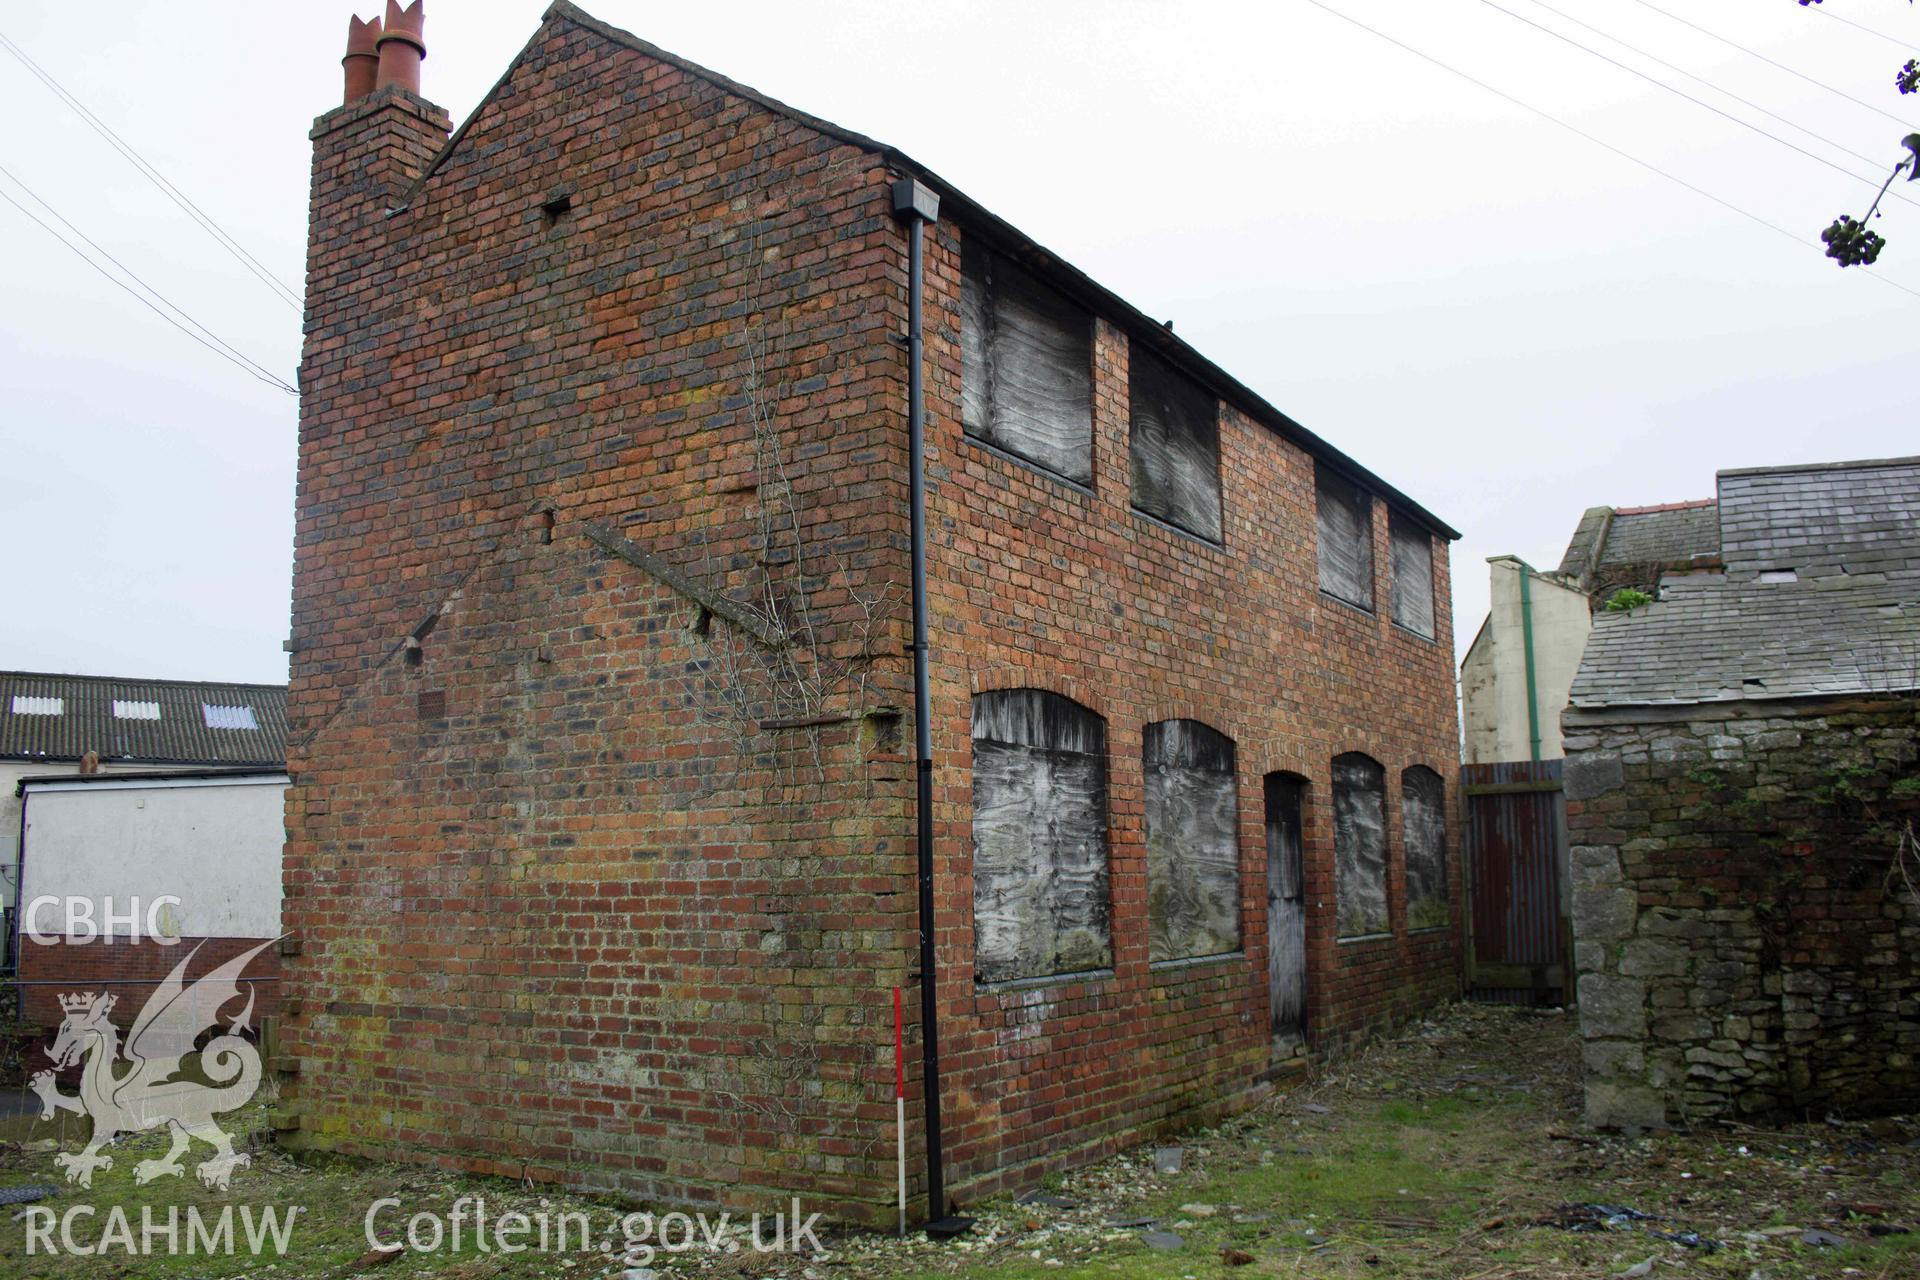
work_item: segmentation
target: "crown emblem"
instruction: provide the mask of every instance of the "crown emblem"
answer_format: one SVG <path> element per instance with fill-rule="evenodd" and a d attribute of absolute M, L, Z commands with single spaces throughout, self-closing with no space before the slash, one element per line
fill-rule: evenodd
<path fill-rule="evenodd" d="M 69 1015 L 80 1015 L 93 1014 L 96 1010 L 101 1014 L 106 1014 L 113 1006 L 116 998 L 110 994 L 92 993 L 61 994 L 58 999 L 63 1011 Z"/>

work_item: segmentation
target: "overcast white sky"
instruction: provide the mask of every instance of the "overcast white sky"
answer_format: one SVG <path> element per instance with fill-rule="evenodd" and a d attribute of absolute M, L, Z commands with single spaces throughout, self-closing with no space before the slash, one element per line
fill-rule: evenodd
<path fill-rule="evenodd" d="M 1710 497 L 1716 468 L 1917 453 L 1914 404 L 1919 300 L 1867 275 L 1920 290 L 1920 206 L 1889 199 L 1880 266 L 1842 271 L 1821 256 L 1816 233 L 1840 212 L 1863 213 L 1874 189 L 1520 23 L 1485 0 L 1331 0 L 1327 3 L 1802 237 L 1800 245 L 1339 20 L 1305 0 L 899 4 L 870 0 L 676 3 L 589 0 L 588 11 L 777 97 L 899 146 L 1177 331 L 1270 400 L 1454 523 L 1455 625 L 1464 646 L 1485 613 L 1487 555 L 1512 552 L 1551 567 L 1583 508 Z M 0 202 L 0 543 L 12 552 L 0 598 L 0 668 L 259 681 L 285 679 L 296 418 L 294 401 L 191 344 Z M 253 6 L 243 22 L 173 2 L 17 0 L 0 11 L 0 28 L 284 280 L 301 284 L 311 118 L 338 102 L 346 0 Z M 1920 120 L 1920 99 L 1894 93 L 1893 70 L 1920 47 L 1920 13 L 1898 0 L 1546 0 L 1557 8 L 1871 158 L 1870 166 L 1581 29 L 1532 0 L 1497 0 L 1878 181 Z M 290 381 L 299 356 L 299 314 L 253 279 L 11 58 L 0 52 L 0 164 L 191 315 Z M 538 25 L 544 0 L 431 0 L 424 92 L 462 119 Z M 1654 3 L 1904 118 L 1905 127 L 1672 22 Z M 1834 14 L 1914 42 L 1910 51 L 1840 24 Z"/>

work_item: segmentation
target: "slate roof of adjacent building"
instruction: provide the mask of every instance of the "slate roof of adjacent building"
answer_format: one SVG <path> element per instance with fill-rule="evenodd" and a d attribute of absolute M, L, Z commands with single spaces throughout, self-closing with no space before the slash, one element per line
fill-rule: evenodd
<path fill-rule="evenodd" d="M 1602 566 L 1679 563 L 1719 551 L 1721 535 L 1716 500 L 1708 500 L 1635 508 L 1616 508 L 1599 560 Z"/>
<path fill-rule="evenodd" d="M 27 672 L 0 672 L 0 758 L 77 761 L 92 750 L 103 760 L 187 765 L 279 766 L 285 764 L 287 686 L 210 682 L 191 682 Z"/>
<path fill-rule="evenodd" d="M 1750 578 L 1761 572 L 1793 570 L 1801 577 L 1920 570 L 1920 457 L 1860 463 L 1722 471 L 1718 481 L 1725 506 L 1721 523 L 1722 555 L 1729 578 Z"/>
<path fill-rule="evenodd" d="M 1903 692 L 1920 689 L 1920 459 L 1896 459 L 1815 466 L 1750 469 L 1720 473 L 1718 511 L 1725 572 L 1664 577 L 1657 602 L 1628 612 L 1597 614 L 1570 700 L 1575 707 L 1590 708 Z"/>
<path fill-rule="evenodd" d="M 1705 499 L 1650 506 L 1592 508 L 1585 512 L 1563 556 L 1558 572 L 1571 577 L 1581 577 L 1598 569 L 1632 566 L 1662 567 L 1715 559 L 1720 551 L 1720 526 L 1716 499 Z"/>

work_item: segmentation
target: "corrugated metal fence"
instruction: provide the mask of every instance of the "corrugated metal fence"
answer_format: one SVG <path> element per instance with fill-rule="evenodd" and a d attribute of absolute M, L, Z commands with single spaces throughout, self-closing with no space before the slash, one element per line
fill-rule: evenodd
<path fill-rule="evenodd" d="M 1567 907 L 1568 884 L 1561 760 L 1464 765 L 1461 778 L 1468 812 L 1466 841 L 1470 931 L 1468 989 L 1470 998 L 1497 1003 L 1562 1004 L 1572 1002 L 1571 938 Z"/>

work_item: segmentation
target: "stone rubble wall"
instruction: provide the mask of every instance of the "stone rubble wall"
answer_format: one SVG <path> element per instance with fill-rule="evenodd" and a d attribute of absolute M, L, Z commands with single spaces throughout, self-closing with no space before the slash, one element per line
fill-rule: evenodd
<path fill-rule="evenodd" d="M 1691 708 L 1685 721 L 1672 709 L 1646 709 L 1639 723 L 1624 723 L 1624 711 L 1568 712 L 1565 777 L 1572 856 L 1572 905 L 1589 1122 L 1598 1127 L 1651 1128 L 1704 1119 L 1902 1109 L 1920 1102 L 1920 908 L 1896 865 L 1899 832 L 1920 820 L 1920 703 L 1911 697 Z"/>

